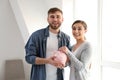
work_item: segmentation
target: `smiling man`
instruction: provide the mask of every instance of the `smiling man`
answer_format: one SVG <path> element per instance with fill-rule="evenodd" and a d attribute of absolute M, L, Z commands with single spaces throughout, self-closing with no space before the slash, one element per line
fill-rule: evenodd
<path fill-rule="evenodd" d="M 60 27 L 63 21 L 63 14 L 62 10 L 58 9 L 60 8 L 53 7 L 55 8 L 50 8 L 48 11 L 48 15 L 47 20 L 49 24 L 47 27 L 36 31 L 33 33 L 32 34 L 29 39 L 25 46 L 26 54 L 25 58 L 28 63 L 32 64 L 31 72 L 31 76 L 30 80 L 61 80 L 65 79 L 63 77 L 63 69 L 59 68 L 61 67 L 65 67 L 58 61 L 54 61 L 54 56 L 52 56 L 52 52 L 55 51 L 59 50 L 57 49 L 63 46 L 67 46 L 69 49 L 70 45 L 70 37 L 61 31 L 60 32 Z"/>

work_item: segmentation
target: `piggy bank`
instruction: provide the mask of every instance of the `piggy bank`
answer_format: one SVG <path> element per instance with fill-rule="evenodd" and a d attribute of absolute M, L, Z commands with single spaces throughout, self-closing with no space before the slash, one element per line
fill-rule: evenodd
<path fill-rule="evenodd" d="M 60 51 L 54 51 L 53 54 L 55 56 L 54 60 L 57 61 L 58 61 L 64 65 L 62 66 L 65 66 L 67 59 L 67 55 L 64 53 Z"/>

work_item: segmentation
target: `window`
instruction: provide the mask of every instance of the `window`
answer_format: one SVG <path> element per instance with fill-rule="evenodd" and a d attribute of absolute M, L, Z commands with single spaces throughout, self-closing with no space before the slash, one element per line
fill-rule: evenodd
<path fill-rule="evenodd" d="M 120 28 L 119 20 L 120 16 L 119 13 L 120 15 L 120 10 L 118 9 L 120 6 L 118 0 L 103 0 L 103 4 L 102 17 L 102 59 L 103 63 L 102 68 L 102 80 L 119 80 L 120 68 L 120 51 L 119 46 L 120 42 L 119 33 L 120 35 L 119 26 Z"/>

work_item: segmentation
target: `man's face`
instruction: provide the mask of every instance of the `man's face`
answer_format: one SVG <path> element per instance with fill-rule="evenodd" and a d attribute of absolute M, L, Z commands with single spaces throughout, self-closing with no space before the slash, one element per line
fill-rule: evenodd
<path fill-rule="evenodd" d="M 63 21 L 63 15 L 58 11 L 54 12 L 56 13 L 51 13 L 49 14 L 47 19 L 49 24 L 49 27 L 51 27 L 51 29 L 57 30 L 57 28 L 58 30 L 61 25 Z"/>

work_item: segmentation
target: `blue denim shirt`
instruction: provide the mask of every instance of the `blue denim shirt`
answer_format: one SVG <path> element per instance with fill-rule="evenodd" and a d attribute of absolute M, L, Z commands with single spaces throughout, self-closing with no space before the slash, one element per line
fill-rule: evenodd
<path fill-rule="evenodd" d="M 30 80 L 46 80 L 46 71 L 45 64 L 40 65 L 36 65 L 35 63 L 35 59 L 36 57 L 45 58 L 46 56 L 46 51 L 47 37 L 49 37 L 49 26 L 46 28 L 45 28 L 38 30 L 33 33 L 32 34 L 29 39 L 25 46 L 26 54 L 25 58 L 28 63 L 32 64 L 31 75 Z M 57 47 L 66 46 L 69 48 L 70 46 L 70 37 L 64 33 L 60 31 L 58 35 L 58 44 L 59 46 Z M 58 68 L 57 71 L 57 80 L 64 80 L 63 75 L 63 71 L 65 70 L 61 69 Z"/>

